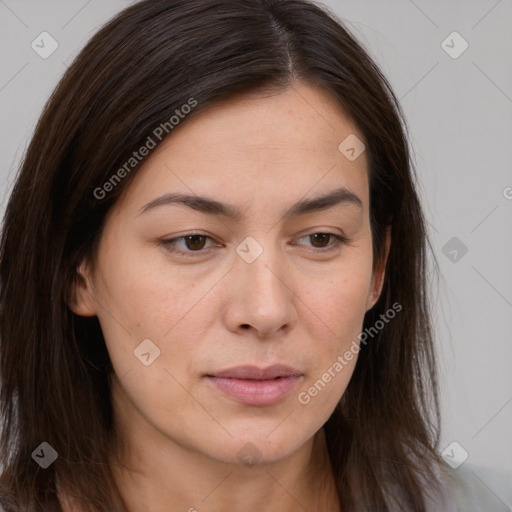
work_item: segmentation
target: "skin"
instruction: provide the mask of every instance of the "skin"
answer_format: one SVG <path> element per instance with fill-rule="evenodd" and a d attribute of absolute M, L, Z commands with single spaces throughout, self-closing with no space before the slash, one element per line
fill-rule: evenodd
<path fill-rule="evenodd" d="M 319 87 L 296 83 L 282 93 L 252 93 L 226 100 L 185 121 L 147 158 L 123 196 L 108 214 L 94 266 L 85 260 L 79 269 L 86 281 L 78 290 L 73 310 L 77 315 L 98 316 L 114 368 L 113 403 L 117 441 L 110 460 L 117 486 L 113 493 L 126 512 L 149 510 L 153 512 L 237 510 L 241 512 L 315 510 L 340 511 L 322 428 L 348 385 L 357 357 L 353 358 L 307 405 L 299 403 L 298 394 L 307 390 L 347 351 L 361 331 L 365 312 L 375 304 L 382 289 L 385 261 L 372 272 L 372 239 L 369 217 L 369 188 L 366 152 L 351 162 L 337 148 L 350 133 L 365 141 L 363 136 L 335 99 Z M 276 362 L 295 367 L 303 374 L 294 390 L 279 403 L 267 406 L 245 406 L 223 394 L 203 377 L 208 373 L 244 364 L 266 367 Z M 168 204 L 140 214 L 141 209 L 152 200 L 170 191 L 205 196 L 240 207 L 243 220 L 209 215 L 179 204 Z M 343 186 L 361 198 L 362 208 L 348 202 L 290 219 L 282 219 L 282 213 L 296 201 L 328 193 Z M 160 349 L 160 356 L 146 367 L 133 352 L 147 337 Z M 186 235 L 192 231 L 210 237 L 187 244 L 185 239 L 173 241 L 176 247 L 193 254 L 188 258 L 169 253 L 162 241 Z M 248 264 L 235 250 L 250 235 L 264 250 L 256 260 Z M 257 447 L 257 463 L 248 467 L 236 455 L 248 442 Z M 316 240 L 315 233 L 333 233 L 350 239 L 334 249 L 335 238 Z"/>

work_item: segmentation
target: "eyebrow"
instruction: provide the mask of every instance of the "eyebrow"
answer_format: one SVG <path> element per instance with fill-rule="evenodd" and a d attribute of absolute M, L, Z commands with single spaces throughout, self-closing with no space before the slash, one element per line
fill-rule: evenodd
<path fill-rule="evenodd" d="M 182 204 L 188 207 L 208 215 L 223 216 L 238 221 L 242 220 L 244 216 L 239 208 L 233 205 L 220 202 L 211 198 L 194 195 L 178 193 L 168 193 L 157 198 L 146 204 L 141 210 L 138 216 L 166 205 L 175 204 Z M 287 219 L 294 218 L 309 213 L 325 210 L 340 205 L 355 205 L 362 211 L 363 207 L 362 200 L 354 193 L 343 186 L 334 190 L 328 194 L 301 200 L 296 203 L 284 212 L 283 219 Z"/>

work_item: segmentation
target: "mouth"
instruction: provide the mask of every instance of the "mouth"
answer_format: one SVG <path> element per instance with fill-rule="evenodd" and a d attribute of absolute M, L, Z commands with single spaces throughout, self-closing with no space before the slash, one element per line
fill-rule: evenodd
<path fill-rule="evenodd" d="M 260 368 L 253 366 L 240 366 L 205 375 L 206 379 L 218 390 L 230 398 L 242 404 L 254 406 L 266 406 L 278 403 L 290 394 L 304 376 L 299 370 L 283 365 L 275 365 L 265 368 Z"/>

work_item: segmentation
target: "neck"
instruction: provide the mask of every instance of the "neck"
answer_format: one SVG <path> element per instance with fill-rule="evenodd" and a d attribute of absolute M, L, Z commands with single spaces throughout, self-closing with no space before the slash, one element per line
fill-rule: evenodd
<path fill-rule="evenodd" d="M 251 466 L 224 464 L 170 443 L 168 439 L 166 445 L 148 449 L 141 440 L 144 436 L 138 436 L 138 440 L 123 440 L 130 456 L 121 463 L 118 456 L 112 458 L 111 466 L 117 488 L 113 492 L 117 510 L 127 512 L 146 510 L 153 512 L 200 512 L 204 510 L 236 510 L 240 512 L 254 512 L 264 510 L 271 512 L 295 512 L 299 510 L 322 510 L 326 512 L 339 512 L 339 501 L 326 445 L 324 432 L 322 428 L 317 434 L 294 454 L 285 460 L 269 464 Z"/>

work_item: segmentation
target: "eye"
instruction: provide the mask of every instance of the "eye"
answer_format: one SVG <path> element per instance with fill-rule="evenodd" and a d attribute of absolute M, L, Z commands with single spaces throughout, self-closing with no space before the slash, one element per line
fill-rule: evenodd
<path fill-rule="evenodd" d="M 182 236 L 166 240 L 162 240 L 161 243 L 167 251 L 184 256 L 195 256 L 190 253 L 199 253 L 204 252 L 205 242 L 207 239 L 212 240 L 209 236 L 197 233 L 191 233 Z M 177 241 L 183 241 L 185 246 L 182 248 L 177 248 Z"/>
<path fill-rule="evenodd" d="M 299 241 L 305 239 L 309 238 L 313 243 L 313 247 L 320 250 L 317 252 L 324 252 L 338 248 L 342 244 L 347 243 L 350 241 L 343 236 L 328 232 L 320 232 L 307 235 L 299 239 Z M 334 241 L 329 244 L 329 243 L 332 239 Z"/>

